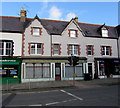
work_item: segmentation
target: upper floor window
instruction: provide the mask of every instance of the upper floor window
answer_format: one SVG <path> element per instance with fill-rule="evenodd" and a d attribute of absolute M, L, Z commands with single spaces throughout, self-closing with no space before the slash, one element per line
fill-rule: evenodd
<path fill-rule="evenodd" d="M 101 46 L 102 55 L 107 56 L 111 56 L 112 52 L 112 50 L 110 46 Z"/>
<path fill-rule="evenodd" d="M 8 41 L 4 40 L 6 41 L 0 41 L 0 55 L 7 56 L 5 55 L 9 55 L 9 56 L 13 54 L 13 42 L 12 41 Z"/>
<path fill-rule="evenodd" d="M 69 37 L 78 37 L 78 30 L 69 29 L 68 32 Z"/>
<path fill-rule="evenodd" d="M 60 55 L 61 53 L 61 51 L 60 44 L 53 44 L 53 50 L 52 48 L 53 55 Z"/>
<path fill-rule="evenodd" d="M 30 54 L 35 55 L 33 54 L 38 55 L 44 54 L 43 53 L 43 44 L 41 43 L 30 43 Z"/>
<path fill-rule="evenodd" d="M 42 34 L 42 28 L 36 27 L 31 27 L 31 35 L 36 35 L 37 36 Z"/>
<path fill-rule="evenodd" d="M 69 51 L 68 55 L 72 55 L 70 54 L 75 55 L 80 55 L 80 45 L 74 45 L 70 44 L 68 47 L 68 53 Z"/>
<path fill-rule="evenodd" d="M 89 55 L 94 55 L 94 45 L 86 45 L 86 50 L 87 50 L 86 54 Z"/>
<path fill-rule="evenodd" d="M 108 37 L 108 31 L 105 27 L 103 28 L 102 29 L 102 36 L 104 37 Z"/>

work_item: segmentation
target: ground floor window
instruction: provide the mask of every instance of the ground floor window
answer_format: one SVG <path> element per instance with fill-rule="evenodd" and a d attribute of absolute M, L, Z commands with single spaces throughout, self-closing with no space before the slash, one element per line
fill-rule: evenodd
<path fill-rule="evenodd" d="M 118 60 L 99 60 L 98 62 L 97 60 L 98 66 L 98 75 L 101 76 L 105 76 L 110 77 L 112 75 L 120 75 L 120 61 Z"/>
<path fill-rule="evenodd" d="M 113 62 L 114 65 L 113 68 L 114 66 L 113 70 L 114 68 L 113 75 L 120 75 L 120 61 L 119 60 L 115 60 Z"/>
<path fill-rule="evenodd" d="M 51 78 L 50 64 L 48 63 L 26 63 L 26 73 L 25 77 L 28 78 Z"/>
<path fill-rule="evenodd" d="M 74 73 L 77 75 L 75 76 L 78 77 L 82 77 L 83 75 L 83 64 L 81 62 L 79 65 L 75 66 L 75 70 L 72 65 L 71 67 L 70 65 L 66 63 L 65 66 L 65 77 L 68 78 L 73 77 Z M 75 71 L 75 72 L 74 72 L 74 71 Z"/>
<path fill-rule="evenodd" d="M 99 75 L 101 76 L 105 75 L 105 66 L 104 61 L 99 61 Z"/>

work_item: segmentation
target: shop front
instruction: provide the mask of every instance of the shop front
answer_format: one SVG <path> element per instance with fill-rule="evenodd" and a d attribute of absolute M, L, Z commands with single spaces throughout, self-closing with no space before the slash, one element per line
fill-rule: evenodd
<path fill-rule="evenodd" d="M 21 59 L 19 58 L 1 58 L 0 61 L 0 74 L 1 78 L 0 76 L 2 84 L 7 84 L 16 83 L 20 83 L 21 81 Z"/>
<path fill-rule="evenodd" d="M 95 59 L 96 67 L 95 77 L 102 78 L 110 78 L 108 77 L 116 78 L 120 77 L 120 59 L 114 58 L 111 59 L 107 58 L 103 59 L 101 58 L 97 58 Z"/>
<path fill-rule="evenodd" d="M 83 78 L 84 76 L 84 69 L 83 65 L 86 61 L 82 59 L 83 60 L 79 60 L 80 63 L 75 67 L 75 71 L 74 73 L 73 67 L 68 64 L 69 63 L 67 57 L 65 58 L 55 58 L 51 57 L 53 58 L 28 58 L 30 59 L 26 58 L 23 58 L 22 62 L 22 66 L 21 77 L 23 83 L 26 82 L 30 82 L 43 81 L 47 81 L 64 80 L 72 80 L 74 75 L 75 72 L 76 75 L 76 79 L 85 79 Z"/>

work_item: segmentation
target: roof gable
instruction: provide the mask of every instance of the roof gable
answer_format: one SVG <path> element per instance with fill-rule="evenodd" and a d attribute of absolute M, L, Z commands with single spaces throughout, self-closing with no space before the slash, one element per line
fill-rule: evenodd
<path fill-rule="evenodd" d="M 85 36 L 96 37 L 102 37 L 100 33 L 98 31 L 103 25 L 90 24 L 84 23 L 76 23 L 73 19 L 69 22 L 65 21 L 49 20 L 45 19 L 38 19 L 40 18 L 36 15 L 34 19 L 30 18 L 26 18 L 26 22 L 20 22 L 20 17 L 12 17 L 2 16 L 1 15 L 0 20 L 2 20 L 2 28 L 1 26 L 0 31 L 7 32 L 17 32 L 21 33 L 24 32 L 25 28 L 27 28 L 32 22 L 33 21 L 36 19 L 39 21 L 49 34 L 55 35 L 53 34 L 61 35 L 66 28 L 72 23 L 73 23 L 78 27 L 81 32 L 82 30 L 82 34 L 83 32 Z M 113 38 L 117 38 L 118 34 L 117 33 L 117 29 L 118 31 L 120 30 L 115 27 L 109 26 L 104 25 L 106 26 L 104 27 L 107 27 L 109 35 L 109 37 Z"/>
<path fill-rule="evenodd" d="M 66 26 L 63 30 L 61 34 L 63 34 L 66 29 L 68 29 L 71 24 L 73 24 L 77 27 L 75 28 L 79 28 L 77 29 L 82 32 L 84 36 L 84 34 L 82 30 L 78 24 L 74 19 L 71 19 L 71 20 Z"/>

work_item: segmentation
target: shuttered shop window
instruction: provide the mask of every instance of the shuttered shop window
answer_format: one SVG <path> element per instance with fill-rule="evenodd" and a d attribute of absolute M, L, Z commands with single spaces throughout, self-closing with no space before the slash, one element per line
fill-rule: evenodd
<path fill-rule="evenodd" d="M 65 67 L 65 77 L 68 78 L 73 77 L 73 67 L 68 64 L 66 64 Z"/>
<path fill-rule="evenodd" d="M 75 67 L 76 69 L 76 73 L 77 77 L 79 77 L 83 76 L 83 66 L 84 65 L 80 64 Z"/>
<path fill-rule="evenodd" d="M 40 63 L 38 64 L 26 64 L 26 78 L 50 78 L 51 77 L 50 64 L 48 63 L 49 64 L 45 63 L 47 64 Z"/>
<path fill-rule="evenodd" d="M 33 78 L 33 64 L 26 64 L 26 77 L 24 78 Z"/>
<path fill-rule="evenodd" d="M 68 64 L 66 64 L 65 67 L 65 77 L 68 78 L 73 77 L 73 66 L 71 66 Z M 80 65 L 75 66 L 76 77 L 82 77 L 83 75 L 83 64 L 78 64 Z"/>

